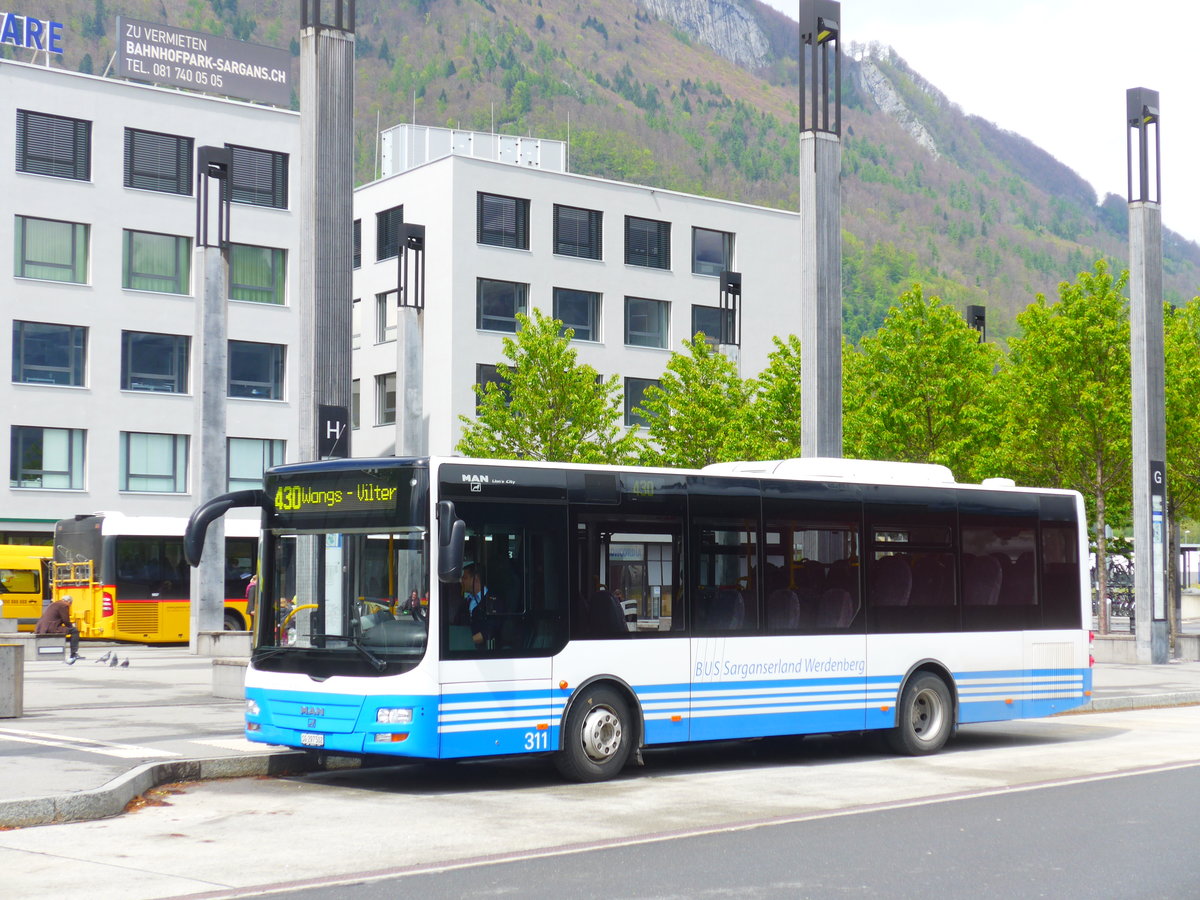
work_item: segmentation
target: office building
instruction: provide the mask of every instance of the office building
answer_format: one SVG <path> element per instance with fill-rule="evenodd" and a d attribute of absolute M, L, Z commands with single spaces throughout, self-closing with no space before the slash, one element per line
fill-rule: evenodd
<path fill-rule="evenodd" d="M 297 325 L 292 310 L 298 240 L 292 182 L 298 172 L 299 116 L 292 111 L 0 60 L 0 123 L 0 245 L 13 248 L 0 265 L 0 356 L 11 360 L 11 379 L 0 381 L 3 439 L 0 460 L 9 478 L 0 495 L 0 542 L 44 537 L 58 518 L 112 508 L 131 515 L 187 516 L 194 506 L 195 332 L 196 306 L 196 147 L 232 147 L 232 208 L 228 319 L 229 371 L 227 390 L 228 482 L 231 489 L 258 484 L 264 467 L 290 459 L 297 436 Z"/>

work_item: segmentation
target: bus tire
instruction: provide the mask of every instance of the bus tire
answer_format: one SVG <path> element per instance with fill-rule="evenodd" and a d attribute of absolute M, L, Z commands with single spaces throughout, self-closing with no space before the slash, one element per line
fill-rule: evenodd
<path fill-rule="evenodd" d="M 918 672 L 905 685 L 897 710 L 897 726 L 884 734 L 890 749 L 897 754 L 917 756 L 935 753 L 945 745 L 952 731 L 954 719 L 951 693 L 943 679 L 931 672 Z"/>
<path fill-rule="evenodd" d="M 581 782 L 596 782 L 606 780 L 617 775 L 629 760 L 634 738 L 628 706 L 624 698 L 614 689 L 602 685 L 586 689 L 573 704 L 566 718 L 563 746 L 554 756 L 555 765 L 566 779 Z"/>
<path fill-rule="evenodd" d="M 244 626 L 242 620 L 236 613 L 228 612 L 224 614 L 223 631 L 237 631 L 244 630 Z"/>

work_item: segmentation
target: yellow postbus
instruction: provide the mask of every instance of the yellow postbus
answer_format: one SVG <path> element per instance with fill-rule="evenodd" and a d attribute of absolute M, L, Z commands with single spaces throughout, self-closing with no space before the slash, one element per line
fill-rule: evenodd
<path fill-rule="evenodd" d="M 0 616 L 5 620 L 0 627 L 0 631 L 16 630 L 32 632 L 50 598 L 49 560 L 52 548 L 48 546 L 14 545 L 0 545 Z"/>
<path fill-rule="evenodd" d="M 183 554 L 184 518 L 131 516 L 115 512 L 101 512 L 58 521 L 55 527 L 53 567 L 53 597 L 72 597 L 71 615 L 83 639 L 125 640 L 151 643 L 187 642 L 190 638 L 190 571 Z M 224 629 L 247 630 L 251 622 L 246 597 L 249 580 L 257 568 L 258 520 L 226 520 Z"/>

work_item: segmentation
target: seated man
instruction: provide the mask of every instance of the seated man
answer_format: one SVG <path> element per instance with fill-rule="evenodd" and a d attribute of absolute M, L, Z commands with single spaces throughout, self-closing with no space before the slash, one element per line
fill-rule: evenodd
<path fill-rule="evenodd" d="M 65 596 L 60 600 L 51 603 L 44 611 L 35 627 L 35 634 L 61 634 L 69 636 L 70 646 L 70 657 L 65 661 L 69 665 L 82 658 L 78 653 L 79 635 L 78 628 L 73 624 L 70 618 L 70 605 L 73 599 L 69 596 Z"/>

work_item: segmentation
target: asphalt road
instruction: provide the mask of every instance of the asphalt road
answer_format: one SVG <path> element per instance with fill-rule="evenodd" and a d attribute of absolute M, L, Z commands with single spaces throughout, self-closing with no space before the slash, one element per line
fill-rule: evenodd
<path fill-rule="evenodd" d="M 1196 897 L 1200 892 L 1196 855 L 1200 837 L 1200 765 L 1136 775 L 1102 777 L 1059 786 L 993 792 L 947 801 L 916 801 L 889 808 L 823 815 L 801 821 L 506 861 L 489 861 L 448 869 L 276 894 L 296 900 L 387 900 L 405 895 L 429 900 L 518 896 L 529 900 L 573 898 L 746 898 L 752 900 L 797 900 L 801 898 L 887 897 L 896 900 L 1004 900 L 1039 897 L 1074 900 Z"/>
<path fill-rule="evenodd" d="M 176 897 L 244 897 L 322 887 L 332 896 L 355 896 L 351 883 L 383 879 L 386 896 L 487 896 L 622 897 L 749 896 L 747 884 L 796 896 L 832 896 L 833 886 L 849 896 L 1036 896 L 1044 883 L 1047 897 L 1197 896 L 1138 880 L 1164 860 L 1187 859 L 1187 873 L 1195 874 L 1197 782 L 1165 786 L 1162 799 L 1136 805 L 1130 797 L 1112 793 L 1066 814 L 1069 829 L 1050 818 L 1073 790 L 1086 797 L 1113 773 L 1200 764 L 1200 706 L 1083 715 L 965 727 L 943 754 L 904 759 L 881 752 L 870 739 L 818 738 L 798 744 L 764 741 L 648 753 L 645 766 L 603 785 L 564 784 L 545 760 L 414 765 L 279 779 L 239 779 L 172 786 L 151 797 L 152 804 L 114 819 L 0 832 L 0 870 L 4 896 L 87 896 L 92 900 Z M 975 855 L 985 835 L 1006 843 Z M 1158 776 L 1138 775 L 1118 780 L 1132 784 Z"/>

